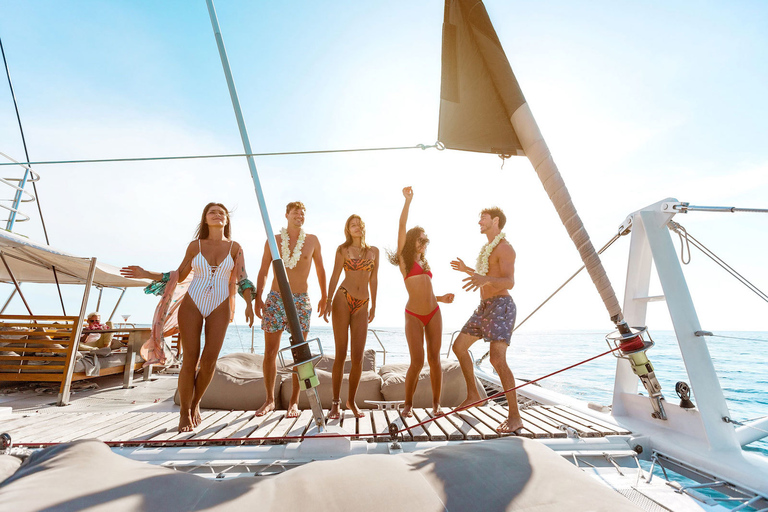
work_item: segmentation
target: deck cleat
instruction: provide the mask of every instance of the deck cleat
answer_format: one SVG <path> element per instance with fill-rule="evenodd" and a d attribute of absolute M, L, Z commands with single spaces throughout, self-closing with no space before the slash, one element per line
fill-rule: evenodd
<path fill-rule="evenodd" d="M 617 324 L 618 330 L 606 335 L 606 341 L 611 349 L 619 349 L 614 352 L 615 357 L 628 360 L 631 365 L 633 371 L 638 377 L 648 393 L 654 411 L 651 415 L 655 419 L 667 420 L 663 405 L 664 398 L 661 392 L 661 386 L 656 377 L 653 366 L 647 356 L 646 351 L 655 345 L 646 327 L 635 327 L 631 328 L 624 322 Z"/>

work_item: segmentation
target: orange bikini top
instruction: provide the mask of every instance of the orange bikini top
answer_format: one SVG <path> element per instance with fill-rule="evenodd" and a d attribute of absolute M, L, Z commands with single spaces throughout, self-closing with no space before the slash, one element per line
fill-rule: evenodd
<path fill-rule="evenodd" d="M 343 266 L 344 270 L 349 271 L 366 271 L 371 272 L 374 268 L 374 259 L 361 259 L 345 259 Z"/>

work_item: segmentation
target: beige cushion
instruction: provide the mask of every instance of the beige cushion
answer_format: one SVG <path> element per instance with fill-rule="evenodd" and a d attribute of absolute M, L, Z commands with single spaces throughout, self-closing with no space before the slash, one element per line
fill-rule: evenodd
<path fill-rule="evenodd" d="M 376 371 L 376 353 L 374 349 L 366 349 L 363 354 L 362 367 L 362 371 Z M 315 364 L 315 368 L 331 372 L 335 359 L 335 357 L 331 355 L 323 355 Z M 343 373 L 348 374 L 351 370 L 351 358 L 346 357 Z"/>
<path fill-rule="evenodd" d="M 21 459 L 17 457 L 9 455 L 0 455 L 0 483 L 2 482 L 15 473 L 21 464 Z"/>
<path fill-rule="evenodd" d="M 260 407 L 266 399 L 266 393 L 262 371 L 263 355 L 259 354 L 239 353 L 224 355 L 216 362 L 216 369 L 210 385 L 206 391 L 201 401 L 200 407 L 210 409 L 241 410 L 254 410 Z M 281 409 L 280 395 L 281 379 L 278 374 L 275 385 L 275 396 L 277 409 Z M 175 404 L 179 404 L 178 389 L 174 398 Z"/>
<path fill-rule="evenodd" d="M 442 360 L 443 379 L 440 402 L 441 406 L 455 407 L 461 404 L 466 398 L 466 384 L 459 363 L 455 361 Z M 386 401 L 405 400 L 405 377 L 409 364 L 403 364 L 392 364 L 383 366 L 379 371 L 383 380 L 381 392 Z M 414 398 L 413 406 L 417 408 L 432 408 L 432 388 L 429 368 L 426 364 L 421 370 Z M 477 378 L 476 385 L 482 399 L 487 397 L 485 390 Z"/>
<path fill-rule="evenodd" d="M 539 442 L 522 438 L 506 438 L 436 447 L 411 453 L 353 455 L 334 460 L 315 461 L 267 478 L 248 477 L 214 480 L 144 462 L 134 461 L 112 452 L 105 444 L 94 440 L 80 441 L 51 447 L 35 452 L 15 474 L 0 484 L 0 504 L 11 504 L 14 512 L 49 510 L 101 510 L 111 512 L 150 510 L 167 512 L 212 510 L 293 512 L 306 509 L 308 504 L 322 504 L 323 510 L 385 512 L 402 509 L 426 512 L 489 510 L 495 511 L 576 512 L 637 512 L 641 510 L 617 492 L 602 484 Z"/>
<path fill-rule="evenodd" d="M 383 400 L 381 389 L 382 379 L 376 372 L 363 370 L 355 399 L 359 408 L 372 408 L 376 407 L 365 403 L 366 400 L 379 401 Z M 318 391 L 323 408 L 329 409 L 333 398 L 332 387 L 332 372 L 315 368 L 319 379 Z M 290 401 L 292 386 L 290 376 L 284 381 L 281 389 L 282 401 L 283 405 L 287 407 Z M 343 376 L 340 398 L 343 405 L 348 397 L 348 382 L 349 374 Z M 305 391 L 299 393 L 299 400 L 298 405 L 300 409 L 309 409 L 310 405 Z"/>

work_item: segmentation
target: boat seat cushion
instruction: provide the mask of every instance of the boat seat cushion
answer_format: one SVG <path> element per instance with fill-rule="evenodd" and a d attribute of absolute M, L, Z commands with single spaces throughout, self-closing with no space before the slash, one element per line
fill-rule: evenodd
<path fill-rule="evenodd" d="M 224 355 L 218 359 L 212 380 L 201 401 L 200 406 L 206 409 L 245 410 L 254 410 L 260 407 L 266 399 L 266 393 L 262 369 L 263 354 L 237 353 Z M 275 385 L 275 396 L 277 408 L 281 408 L 280 396 L 281 379 L 278 375 Z M 178 389 L 174 397 L 175 404 L 179 404 Z"/>
<path fill-rule="evenodd" d="M 455 361 L 442 360 L 443 380 L 440 402 L 442 406 L 455 407 L 461 404 L 466 398 L 466 384 L 459 363 Z M 383 365 L 379 371 L 383 381 L 381 391 L 386 401 L 405 400 L 405 376 L 409 365 L 406 363 Z M 416 391 L 414 397 L 413 406 L 417 408 L 432 408 L 432 388 L 429 368 L 426 364 L 420 373 Z M 476 385 L 482 399 L 487 397 L 485 389 L 477 378 Z"/>
<path fill-rule="evenodd" d="M 638 512 L 642 510 L 617 492 L 602 484 L 538 441 L 511 437 L 480 442 L 446 445 L 402 454 L 362 454 L 327 460 L 314 461 L 272 476 L 211 479 L 161 466 L 132 460 L 112 452 L 108 446 L 96 440 L 77 441 L 50 447 L 33 453 L 15 473 L 0 484 L 0 503 L 12 505 L 15 512 L 46 510 L 107 510 L 111 512 L 154 510 L 166 512 L 212 510 L 293 512 L 307 508 L 307 504 L 321 504 L 324 510 L 381 512 L 395 510 L 414 510 L 432 512 L 474 510 L 555 512 L 566 510 L 570 512 Z"/>
<path fill-rule="evenodd" d="M 376 352 L 372 349 L 366 349 L 363 354 L 362 369 L 364 371 L 376 371 Z M 331 372 L 335 359 L 335 357 L 331 355 L 323 354 L 315 364 L 314 368 Z M 343 373 L 348 374 L 351 369 L 351 358 L 346 357 Z"/>
<path fill-rule="evenodd" d="M 22 461 L 20 458 L 10 455 L 4 455 L 0 455 L 0 482 L 2 482 L 9 477 L 15 473 L 19 467 Z"/>

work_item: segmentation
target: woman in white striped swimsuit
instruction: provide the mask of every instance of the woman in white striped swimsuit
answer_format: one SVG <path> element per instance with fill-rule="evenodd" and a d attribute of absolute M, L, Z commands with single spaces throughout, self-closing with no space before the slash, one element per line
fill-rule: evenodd
<path fill-rule="evenodd" d="M 178 269 L 178 281 L 182 281 L 194 270 L 194 275 L 188 290 L 181 303 L 178 315 L 180 335 L 184 357 L 178 380 L 180 407 L 180 420 L 178 431 L 183 432 L 191 431 L 201 423 L 199 404 L 212 378 L 228 325 L 233 316 L 236 286 L 246 301 L 246 318 L 250 327 L 254 318 L 251 293 L 253 286 L 247 279 L 244 262 L 243 252 L 239 244 L 230 239 L 231 228 L 227 209 L 221 203 L 209 203 L 205 208 L 196 234 L 197 239 L 189 244 L 183 261 Z M 145 271 L 140 267 L 132 266 L 123 268 L 122 273 L 128 277 L 147 278 L 163 281 L 168 281 L 164 274 Z M 201 353 L 201 335 L 205 323 L 205 345 Z"/>

